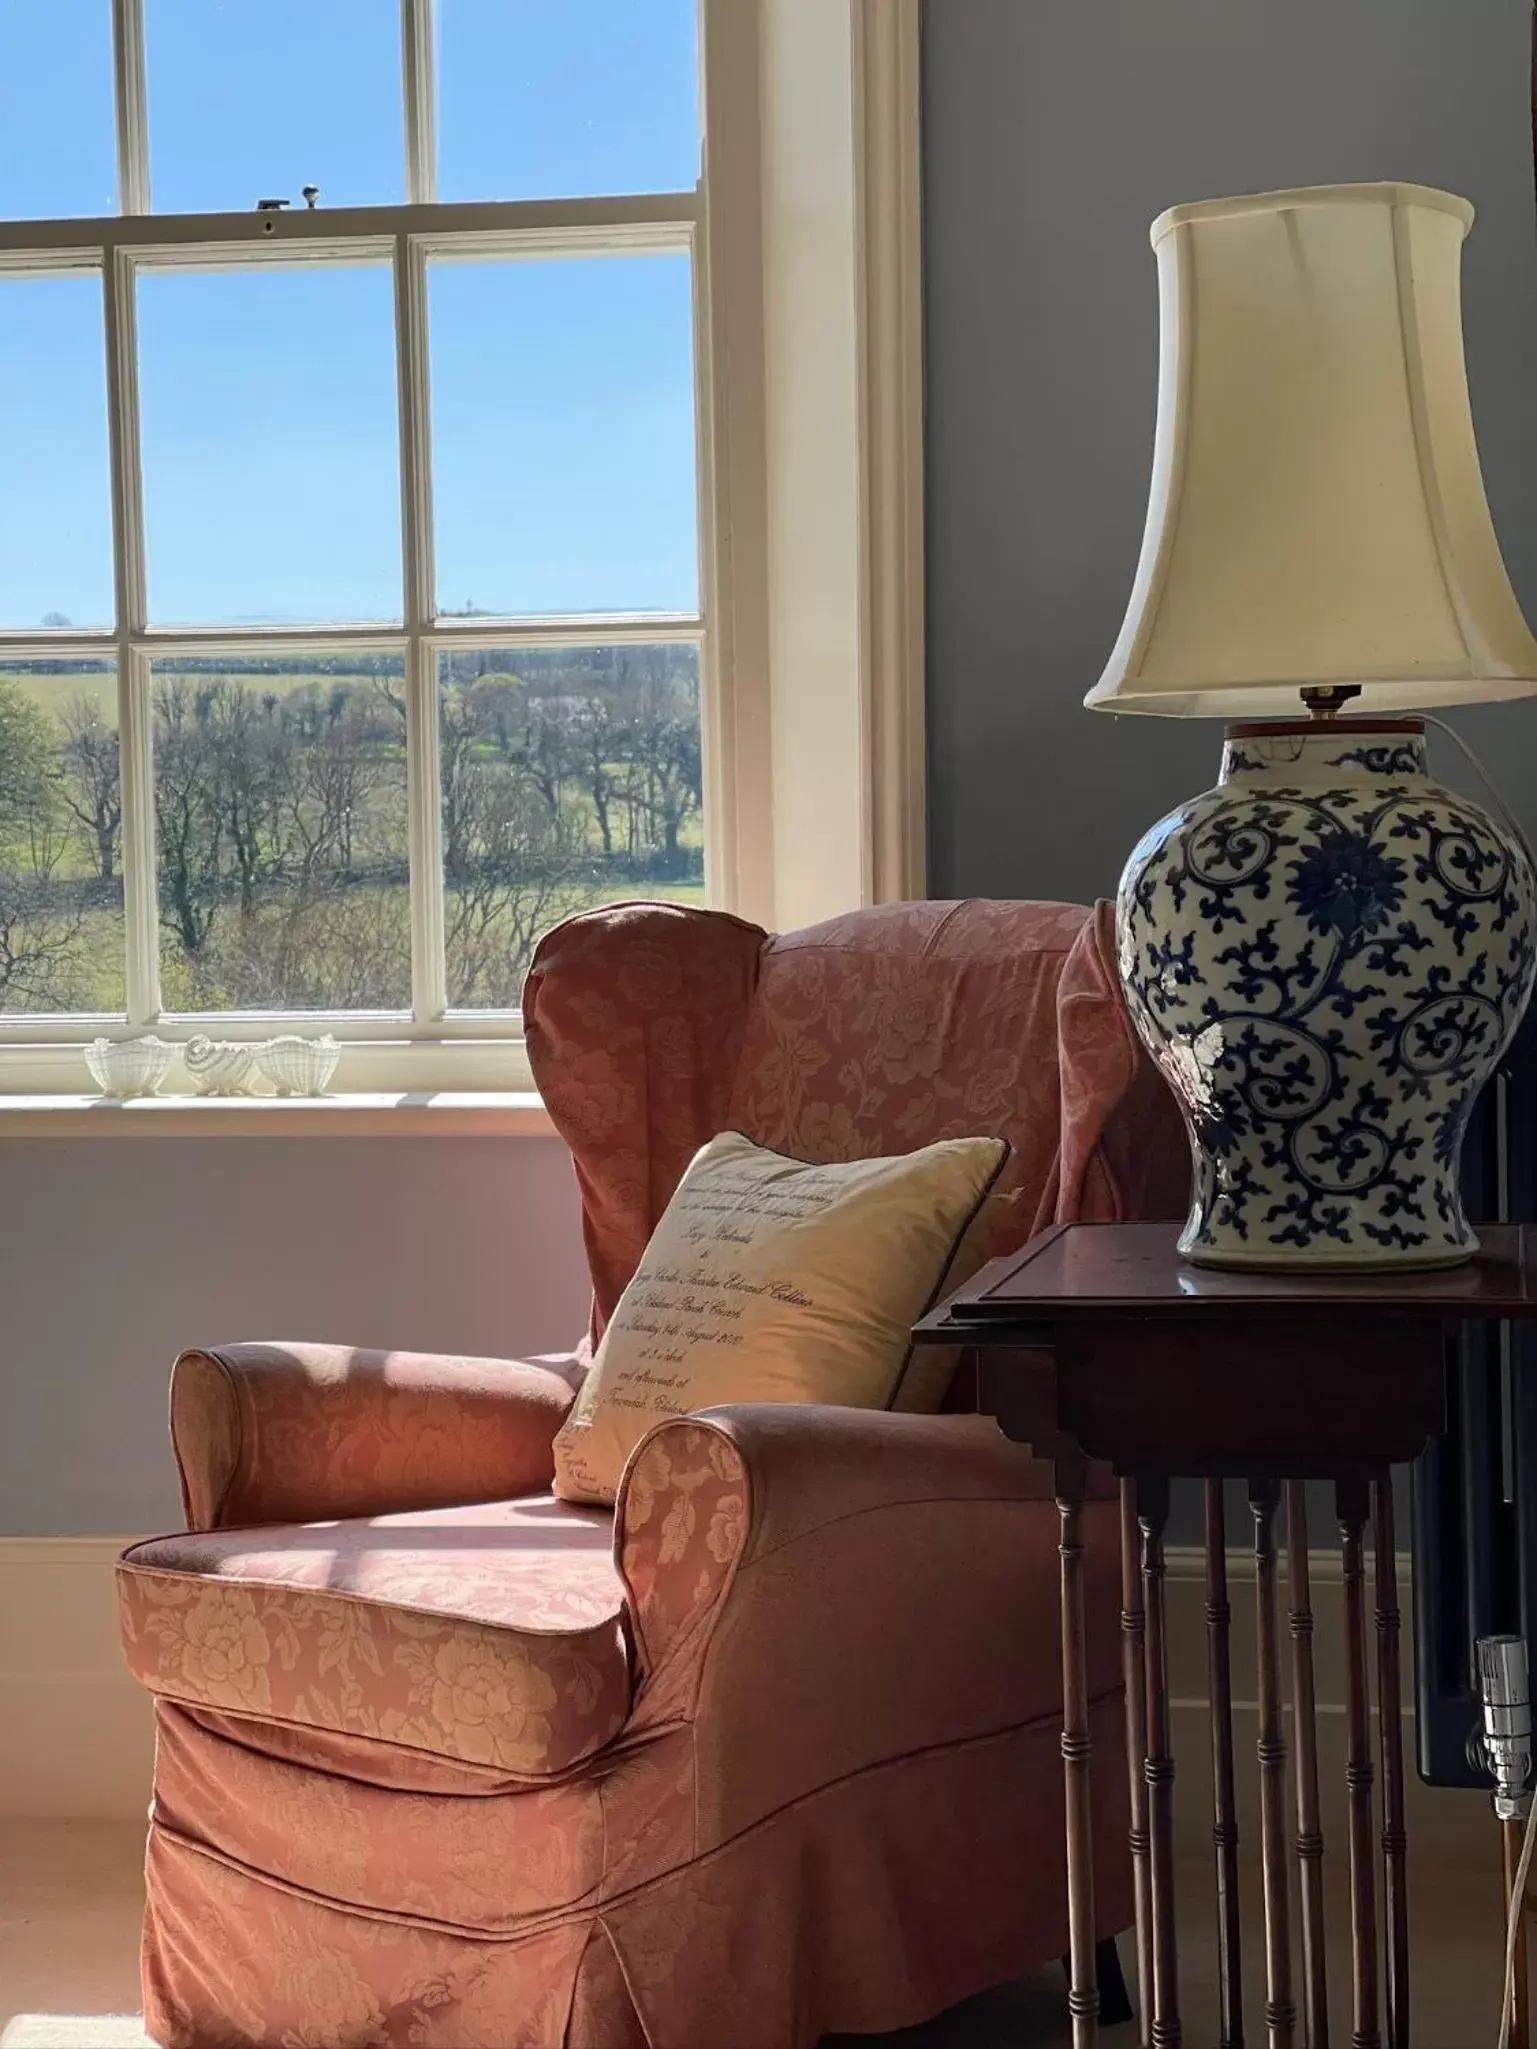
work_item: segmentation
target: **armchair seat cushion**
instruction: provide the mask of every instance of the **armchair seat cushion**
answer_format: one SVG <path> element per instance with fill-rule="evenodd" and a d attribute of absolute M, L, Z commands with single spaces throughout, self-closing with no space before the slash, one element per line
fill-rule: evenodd
<path fill-rule="evenodd" d="M 556 1777 L 613 1740 L 629 1717 L 632 1689 L 623 1587 L 612 1560 L 612 1515 L 540 1495 L 509 1502 L 374 1517 L 167 1536 L 133 1546 L 118 1566 L 119 1601 L 129 1665 L 146 1688 L 187 1706 L 240 1716 L 259 1749 L 261 1723 L 317 1729 L 534 1780 Z"/>

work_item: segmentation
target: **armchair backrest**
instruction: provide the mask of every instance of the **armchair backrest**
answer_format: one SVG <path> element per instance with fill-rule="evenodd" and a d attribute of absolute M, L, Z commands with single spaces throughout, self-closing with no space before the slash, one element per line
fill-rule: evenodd
<path fill-rule="evenodd" d="M 598 1336 L 693 1152 L 726 1128 L 798 1157 L 826 1162 L 910 1150 L 945 1137 L 1000 1134 L 1015 1150 L 988 1208 L 987 1251 L 1005 1252 L 1054 1220 L 1181 1214 L 1187 1202 L 1188 1152 L 1173 1100 L 1146 1062 L 1124 1011 L 1114 973 L 1109 907 L 974 900 L 878 906 L 780 936 L 721 913 L 663 904 L 629 904 L 581 914 L 556 927 L 538 947 L 523 996 L 527 1040 L 536 1083 L 576 1161 Z"/>

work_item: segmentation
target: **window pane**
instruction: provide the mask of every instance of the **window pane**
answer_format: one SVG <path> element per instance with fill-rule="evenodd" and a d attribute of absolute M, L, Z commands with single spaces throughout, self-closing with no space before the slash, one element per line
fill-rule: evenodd
<path fill-rule="evenodd" d="M 436 263 L 429 270 L 431 410 L 438 607 L 442 613 L 534 614 L 638 610 L 693 611 L 698 603 L 690 270 L 685 254 L 645 256 Z"/>
<path fill-rule="evenodd" d="M 404 199 L 403 106 L 398 9 L 390 0 L 146 0 L 145 21 L 152 205 L 158 211 L 252 210 L 263 197 L 286 197 L 298 208 L 304 184 L 319 186 L 322 206 L 392 204 Z"/>
<path fill-rule="evenodd" d="M 120 787 L 116 675 L 112 664 L 64 660 L 0 664 L 0 1014 L 90 1012 L 122 1014 L 125 1004 Z"/>
<path fill-rule="evenodd" d="M 0 216 L 17 219 L 108 215 L 118 209 L 110 0 L 0 0 Z"/>
<path fill-rule="evenodd" d="M 94 274 L 0 279 L 0 626 L 110 626 L 113 622 L 113 580 L 105 362 L 100 278 Z"/>
<path fill-rule="evenodd" d="M 396 383 L 392 276 L 387 265 L 142 272 L 138 288 L 142 445 L 149 612 L 155 623 L 207 624 L 397 619 L 401 602 Z"/>
<path fill-rule="evenodd" d="M 694 645 L 662 645 L 440 652 L 438 672 L 448 1001 L 455 1008 L 515 1008 L 535 943 L 558 919 L 596 904 L 638 896 L 704 902 L 698 651 Z"/>
<path fill-rule="evenodd" d="M 692 190 L 700 170 L 696 0 L 438 0 L 438 119 L 439 197 L 448 201 Z"/>
<path fill-rule="evenodd" d="M 411 1002 L 404 696 L 399 658 L 348 652 L 281 657 L 164 659 L 153 667 L 153 741 L 163 993 L 166 1008 L 179 1011 L 403 1009 Z"/>

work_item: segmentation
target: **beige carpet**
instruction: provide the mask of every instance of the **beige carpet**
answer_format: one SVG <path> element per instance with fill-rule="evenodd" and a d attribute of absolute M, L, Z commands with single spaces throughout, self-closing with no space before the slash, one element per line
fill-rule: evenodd
<path fill-rule="evenodd" d="M 149 2042 L 138 2021 L 137 1944 L 142 1895 L 142 1827 L 116 1824 L 41 1824 L 0 1818 L 0 2049 L 143 2049 Z"/>
<path fill-rule="evenodd" d="M 134 1825 L 21 1823 L 0 1819 L 0 2049 L 151 2049 L 137 2019 L 137 1949 L 142 1831 Z M 1495 1882 L 1486 1872 L 1424 1869 L 1417 1871 L 1413 1903 L 1414 2042 L 1417 2049 L 1491 2049 L 1497 2038 L 1499 1942 Z M 1028 1984 L 1002 1989 L 915 2030 L 880 2040 L 900 2049 L 1061 2049 L 1067 2038 L 1061 1973 L 1053 1971 Z M 1204 1867 L 1184 1867 L 1180 1873 L 1185 2040 L 1190 2049 L 1207 2049 L 1215 2040 L 1210 1884 Z M 1348 1952 L 1348 1903 L 1341 1873 L 1330 1872 L 1329 1906 L 1334 2041 L 1351 2039 L 1344 1970 Z M 1252 2040 L 1262 2041 L 1259 1901 L 1252 1886 L 1244 1899 Z M 1106 2032 L 1106 2049 L 1134 2042 L 1134 2029 Z"/>

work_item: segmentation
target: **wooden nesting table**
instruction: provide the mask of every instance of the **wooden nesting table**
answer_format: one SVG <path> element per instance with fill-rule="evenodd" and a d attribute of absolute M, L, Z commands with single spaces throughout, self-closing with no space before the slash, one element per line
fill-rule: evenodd
<path fill-rule="evenodd" d="M 1205 1270 L 1178 1257 L 1175 1224 L 1062 1225 L 986 1269 L 915 1328 L 917 1341 L 965 1346 L 977 1376 L 978 1405 L 1054 1465 L 1060 1528 L 1064 1761 L 1073 2045 L 1098 2043 L 1081 1514 L 1088 1461 L 1107 1461 L 1121 1480 L 1122 1628 L 1141 2034 L 1144 2049 L 1174 2049 L 1181 2043 L 1173 1882 L 1173 1793 L 1166 1641 L 1164 1544 L 1172 1478 L 1203 1480 L 1221 2045 L 1236 2049 L 1245 2041 L 1237 1905 L 1237 1834 L 1223 1478 L 1247 1481 L 1255 1560 L 1261 1842 L 1268 2049 L 1291 2049 L 1298 2036 L 1288 1889 L 1287 1767 L 1278 1618 L 1278 1517 L 1284 1507 L 1295 1732 L 1293 1782 L 1304 2040 L 1314 2049 L 1329 2044 L 1305 1482 L 1333 1482 L 1344 1583 L 1353 2049 L 1406 2049 L 1411 2042 L 1398 1605 L 1391 1466 L 1412 1459 L 1444 1426 L 1446 1345 L 1461 1321 L 1537 1316 L 1537 1226 L 1487 1226 L 1477 1260 L 1440 1273 L 1337 1276 Z M 1382 1824 L 1376 1835 L 1366 1608 L 1366 1533 L 1373 1553 Z M 1381 1847 L 1382 1917 L 1379 1923 L 1376 1858 Z"/>

